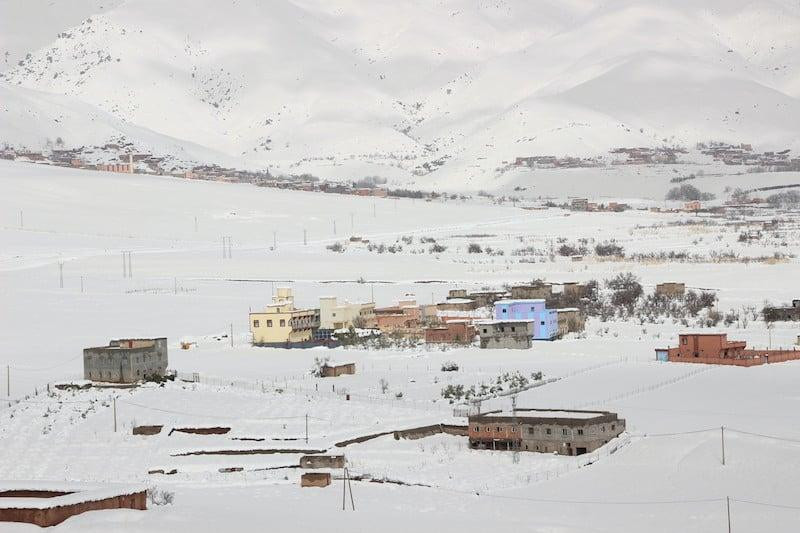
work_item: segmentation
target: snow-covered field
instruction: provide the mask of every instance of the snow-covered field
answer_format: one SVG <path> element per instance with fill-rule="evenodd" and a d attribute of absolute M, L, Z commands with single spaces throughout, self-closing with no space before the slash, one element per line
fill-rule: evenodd
<path fill-rule="evenodd" d="M 300 305 L 315 305 L 326 294 L 387 304 L 411 292 L 422 302 L 439 301 L 451 287 L 475 289 L 543 278 L 553 281 L 602 280 L 620 272 L 634 271 L 648 290 L 661 281 L 685 281 L 689 287 L 716 290 L 721 312 L 797 298 L 799 230 L 790 228 L 752 243 L 738 242 L 741 229 L 716 218 L 698 226 L 695 215 L 632 210 L 622 213 L 570 213 L 559 209 L 529 210 L 482 200 L 411 201 L 293 192 L 217 183 L 67 170 L 0 162 L 0 397 L 6 398 L 6 366 L 10 371 L 10 397 L 21 402 L 0 406 L 0 479 L 143 483 L 175 492 L 175 503 L 147 510 L 95 512 L 69 519 L 57 529 L 68 531 L 144 531 L 295 530 L 372 531 L 517 529 L 543 532 L 726 531 L 726 497 L 730 497 L 733 531 L 794 532 L 800 522 L 800 406 L 798 361 L 745 369 L 657 363 L 653 349 L 673 344 L 684 327 L 669 320 L 654 324 L 590 319 L 585 334 L 535 346 L 529 351 L 425 348 L 402 350 L 325 349 L 295 350 L 256 348 L 247 344 L 247 312 L 265 306 L 275 286 L 292 285 Z M 522 453 L 517 464 L 509 453 L 469 450 L 464 436 L 436 435 L 416 440 L 395 440 L 391 434 L 339 448 L 336 444 L 356 437 L 441 423 L 463 424 L 439 393 L 448 384 L 476 385 L 510 371 L 540 372 L 551 382 L 518 395 L 520 407 L 610 409 L 626 419 L 628 432 L 596 453 L 577 458 Z M 170 365 L 183 375 L 200 374 L 200 383 L 176 383 L 128 390 L 44 391 L 49 383 L 82 377 L 82 349 L 124 336 L 168 336 Z M 758 258 L 779 251 L 789 257 L 778 261 L 728 262 L 601 261 L 591 256 L 578 264 L 549 251 L 582 238 L 591 244 L 614 239 L 630 254 L 681 249 L 708 258 L 713 250 Z M 341 481 L 326 489 L 300 489 L 296 464 L 303 450 L 344 452 L 354 474 L 413 485 L 353 481 L 356 511 L 341 511 Z M 727 328 L 731 336 L 755 346 L 791 346 L 800 332 L 796 324 L 778 323 L 769 331 L 759 319 Z M 316 356 L 356 361 L 356 375 L 322 379 L 309 376 Z M 353 235 L 403 249 L 380 254 L 349 242 L 341 254 L 325 248 Z M 223 435 L 168 434 L 172 428 L 230 426 Z M 159 436 L 133 436 L 133 425 L 165 425 Z M 465 253 L 470 242 L 505 252 L 501 255 Z M 121 251 L 131 251 L 133 278 L 123 278 Z M 232 259 L 222 259 L 222 236 L 232 237 Z M 433 238 L 447 250 L 432 254 L 421 238 Z M 509 408 L 508 397 L 486 401 L 484 407 Z M 36 531 L 34 526 L 2 524 L 2 531 Z M 443 361 L 458 361 L 459 372 L 440 372 Z M 725 426 L 726 464 L 721 465 L 721 426 Z M 528 256 L 513 253 L 528 246 L 543 252 Z M 180 340 L 196 341 L 191 350 L 180 350 Z M 208 454 L 262 450 L 256 454 Z"/>

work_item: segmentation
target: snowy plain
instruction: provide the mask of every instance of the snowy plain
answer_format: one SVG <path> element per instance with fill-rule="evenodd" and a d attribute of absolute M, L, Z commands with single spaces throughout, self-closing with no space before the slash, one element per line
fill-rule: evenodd
<path fill-rule="evenodd" d="M 450 287 L 477 289 L 542 278 L 559 282 L 609 278 L 619 272 L 635 272 L 649 291 L 658 282 L 675 280 L 717 292 L 720 311 L 785 301 L 797 295 L 797 258 L 766 262 L 683 263 L 550 259 L 546 254 L 528 262 L 512 252 L 527 246 L 547 250 L 563 239 L 617 240 L 630 253 L 664 250 L 733 251 L 745 257 L 800 252 L 797 229 L 754 243 L 739 243 L 737 226 L 684 224 L 696 214 L 643 212 L 581 213 L 493 204 L 484 199 L 435 201 L 377 199 L 264 189 L 251 186 L 80 171 L 0 161 L 0 375 L 10 366 L 11 398 L 28 400 L 0 410 L 0 479 L 142 483 L 176 492 L 174 504 L 138 511 L 93 512 L 70 519 L 57 528 L 64 531 L 260 531 L 267 525 L 281 531 L 326 527 L 335 531 L 411 530 L 474 531 L 496 526 L 543 532 L 726 531 L 726 497 L 730 497 L 735 530 L 793 532 L 800 523 L 800 427 L 799 364 L 795 362 L 748 368 L 656 363 L 653 349 L 673 344 L 683 327 L 670 321 L 656 324 L 589 320 L 586 335 L 535 345 L 530 351 L 427 348 L 392 350 L 335 349 L 287 350 L 249 347 L 246 314 L 267 304 L 275 286 L 292 286 L 300 305 L 313 305 L 325 294 L 386 305 L 411 292 L 422 302 L 442 300 Z M 464 437 L 438 435 L 417 440 L 395 440 L 391 434 L 340 448 L 334 444 L 356 437 L 440 423 L 464 423 L 439 393 L 446 384 L 478 384 L 517 369 L 526 375 L 539 371 L 554 382 L 519 394 L 520 407 L 610 409 L 626 419 L 628 432 L 597 453 L 579 458 L 524 453 L 517 464 L 508 453 L 469 450 Z M 126 336 L 168 336 L 171 367 L 184 374 L 200 373 L 206 381 L 135 389 L 41 393 L 47 383 L 81 378 L 83 348 Z M 353 473 L 411 485 L 354 481 L 355 512 L 341 510 L 341 481 L 326 489 L 299 489 L 297 459 L 307 448 L 344 452 Z M 771 330 L 755 320 L 728 333 L 755 346 L 791 347 L 800 332 L 795 324 L 779 323 Z M 310 377 L 315 357 L 355 360 L 358 374 L 330 380 Z M 355 235 L 404 249 L 381 255 L 350 243 L 342 254 L 325 247 Z M 168 434 L 171 428 L 229 425 L 225 435 Z M 502 257 L 465 253 L 472 241 L 506 251 Z M 164 424 L 163 433 L 149 437 L 131 435 L 132 425 Z M 221 456 L 193 452 L 274 449 L 285 453 Z M 132 251 L 133 278 L 123 278 L 121 251 Z M 432 254 L 419 238 L 431 236 L 448 248 Z M 232 259 L 222 259 L 221 236 L 232 236 Z M 720 426 L 726 426 L 726 465 L 721 465 Z M 35 526 L 3 524 L 2 531 L 36 531 Z M 459 372 L 439 372 L 443 361 L 458 361 Z M 509 409 L 509 398 L 497 398 L 484 406 Z M 179 349 L 181 339 L 198 343 L 190 350 Z M 147 473 L 175 469 L 174 475 Z M 118 426 L 114 432 L 114 396 Z"/>

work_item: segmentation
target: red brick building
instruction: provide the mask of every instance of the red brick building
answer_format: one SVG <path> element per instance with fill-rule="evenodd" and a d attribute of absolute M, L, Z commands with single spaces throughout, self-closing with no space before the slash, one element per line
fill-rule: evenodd
<path fill-rule="evenodd" d="M 800 359 L 800 350 L 769 350 L 747 349 L 745 341 L 732 341 L 727 339 L 727 334 L 721 333 L 704 333 L 700 334 L 679 334 L 679 346 L 666 349 L 656 349 L 657 360 L 673 362 L 683 362 L 745 366 L 751 366 Z"/>
<path fill-rule="evenodd" d="M 473 340 L 476 334 L 475 326 L 465 321 L 450 321 L 441 326 L 431 327 L 425 329 L 425 342 L 431 343 L 469 344 Z"/>

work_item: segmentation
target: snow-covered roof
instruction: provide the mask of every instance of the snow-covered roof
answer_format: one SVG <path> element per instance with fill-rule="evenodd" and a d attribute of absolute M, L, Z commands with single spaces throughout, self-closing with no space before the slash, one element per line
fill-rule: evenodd
<path fill-rule="evenodd" d="M 90 501 L 96 501 L 122 495 L 127 495 L 147 491 L 147 486 L 138 484 L 125 484 L 91 483 L 64 481 L 0 481 L 0 492 L 25 490 L 30 491 L 55 492 L 68 492 L 69 494 L 51 497 L 18 497 L 0 498 L 0 509 L 21 509 L 26 508 L 45 509 L 60 506 L 77 504 Z"/>
<path fill-rule="evenodd" d="M 543 303 L 547 301 L 544 299 L 503 299 L 495 302 L 495 304 L 516 304 L 523 303 L 521 304 L 530 303 Z"/>
<path fill-rule="evenodd" d="M 467 298 L 449 298 L 443 303 L 448 304 L 446 303 L 464 304 L 473 303 L 474 301 L 473 299 Z"/>
<path fill-rule="evenodd" d="M 550 410 L 529 409 L 516 409 L 516 417 L 556 418 L 589 419 L 604 415 L 606 412 L 593 411 Z M 510 417 L 515 415 L 511 410 L 503 409 L 504 410 L 484 413 L 485 416 L 497 416 Z"/>

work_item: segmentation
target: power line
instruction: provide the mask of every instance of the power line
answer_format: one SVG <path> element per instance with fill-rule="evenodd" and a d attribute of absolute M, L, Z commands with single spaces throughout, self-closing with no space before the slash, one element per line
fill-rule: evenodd
<path fill-rule="evenodd" d="M 794 439 L 763 434 L 745 431 L 726 427 L 727 430 L 733 432 L 746 435 L 770 439 L 783 441 L 796 443 L 800 443 L 800 439 Z"/>
<path fill-rule="evenodd" d="M 225 419 L 232 420 L 251 420 L 260 421 L 305 419 L 306 415 L 297 416 L 275 417 L 250 418 L 248 417 L 235 417 L 220 415 L 213 415 L 201 413 L 192 413 L 165 409 L 149 406 L 128 401 L 120 400 L 121 403 L 163 413 L 201 417 Z M 309 416 L 307 418 L 320 421 L 329 421 L 328 419 Z"/>
<path fill-rule="evenodd" d="M 789 509 L 796 510 L 800 510 L 800 506 L 796 506 L 781 504 L 776 504 L 772 503 L 755 501 L 751 500 L 744 500 L 733 498 L 730 500 L 738 503 L 742 503 L 755 505 L 776 508 Z"/>
<path fill-rule="evenodd" d="M 656 433 L 630 434 L 631 436 L 636 437 L 648 438 L 655 437 L 664 437 L 677 436 L 717 431 L 719 430 L 718 426 L 717 428 L 708 428 L 681 432 L 665 433 Z"/>
<path fill-rule="evenodd" d="M 21 371 L 32 371 L 32 372 L 48 370 L 59 367 L 83 357 L 80 353 L 79 355 L 47 367 L 22 367 L 10 366 L 11 369 Z"/>

